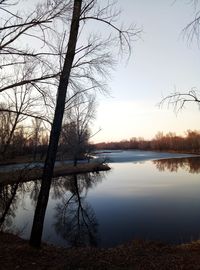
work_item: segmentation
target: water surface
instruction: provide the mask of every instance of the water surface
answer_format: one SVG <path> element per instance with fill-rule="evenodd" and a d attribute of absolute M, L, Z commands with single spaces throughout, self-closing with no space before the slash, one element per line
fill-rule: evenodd
<path fill-rule="evenodd" d="M 172 159 L 165 159 L 168 154 L 160 154 L 161 160 L 156 160 L 158 153 L 151 152 L 149 160 L 147 160 L 148 153 L 143 151 L 136 153 L 132 151 L 111 153 L 114 162 L 110 163 L 111 171 L 94 174 L 87 174 L 60 178 L 53 181 L 44 226 L 43 240 L 55 244 L 65 246 L 82 246 L 89 245 L 105 247 L 111 247 L 138 238 L 163 241 L 169 243 L 182 243 L 200 238 L 200 158 L 186 158 L 178 155 Z M 39 181 L 6 186 L 0 185 L 0 229 L 21 232 L 22 237 L 29 238 L 35 206 L 40 185 Z M 129 157 L 125 162 L 124 155 Z M 123 162 L 119 162 L 120 154 Z M 136 156 L 131 158 L 131 154 Z"/>

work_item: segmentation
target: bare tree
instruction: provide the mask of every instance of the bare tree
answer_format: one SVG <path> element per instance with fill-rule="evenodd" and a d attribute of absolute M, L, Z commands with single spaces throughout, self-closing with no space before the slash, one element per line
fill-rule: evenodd
<path fill-rule="evenodd" d="M 4 156 L 9 147 L 18 124 L 24 121 L 26 117 L 31 117 L 37 119 L 44 120 L 51 124 L 51 120 L 42 113 L 44 107 L 47 109 L 47 103 L 51 104 L 52 96 L 51 90 L 57 87 L 60 70 L 54 63 L 59 61 L 60 53 L 54 45 L 48 42 L 52 36 L 57 34 L 53 24 L 57 24 L 63 20 L 63 16 L 71 12 L 71 5 L 70 1 L 42 1 L 36 5 L 30 6 L 25 11 L 22 1 L 2 0 L 0 3 L 1 16 L 0 14 L 0 52 L 1 56 L 0 63 L 0 95 L 1 101 L 5 104 L 0 107 L 2 118 L 8 117 L 6 133 L 1 131 L 3 149 L 1 149 L 2 156 Z M 38 103 L 41 98 L 43 99 L 43 105 L 37 112 Z M 7 135 L 3 139 L 3 133 Z"/>
<path fill-rule="evenodd" d="M 59 138 L 61 130 L 64 111 L 66 105 L 64 100 L 68 97 L 67 93 L 69 85 L 76 86 L 76 81 L 70 80 L 70 73 L 72 78 L 80 77 L 82 81 L 79 81 L 79 87 L 89 81 L 90 81 L 92 87 L 97 87 L 101 85 L 99 82 L 98 78 L 105 69 L 99 68 L 97 63 L 100 63 L 100 59 L 94 55 L 94 59 L 98 60 L 93 66 L 97 72 L 97 79 L 96 80 L 94 70 L 90 68 L 89 60 L 85 63 L 81 55 L 77 61 L 74 56 L 83 51 L 83 49 L 87 51 L 90 46 L 90 44 L 83 48 L 78 46 L 77 37 L 78 39 L 79 25 L 82 21 L 86 25 L 88 20 L 94 20 L 104 24 L 115 31 L 108 35 L 106 44 L 119 45 L 122 50 L 128 49 L 128 53 L 130 53 L 130 42 L 132 38 L 136 36 L 139 33 L 132 27 L 125 29 L 118 27 L 115 22 L 119 14 L 113 7 L 113 4 L 108 3 L 108 5 L 103 7 L 99 6 L 96 0 L 86 1 L 78 0 L 74 0 L 73 11 L 67 46 L 67 51 L 64 59 L 61 56 L 61 72 L 57 95 L 54 118 L 50 135 L 50 139 L 42 179 L 42 183 L 34 218 L 30 241 L 30 244 L 36 247 L 40 247 L 43 227 L 43 223 L 46 209 L 53 172 L 57 150 Z M 75 60 L 76 66 L 82 61 L 82 68 L 80 65 L 80 71 L 75 74 L 73 72 L 73 64 Z M 104 53 L 105 62 L 111 57 L 111 53 Z M 110 50 L 110 46 L 107 47 L 107 51 Z M 84 64 L 86 64 L 86 68 L 83 68 Z M 90 62 L 93 62 L 91 57 Z M 105 44 L 104 40 L 103 44 Z M 81 70 L 83 74 L 82 76 Z"/>
<path fill-rule="evenodd" d="M 7 109 L 6 104 L 2 103 L 0 105 L 0 151 L 2 152 L 4 151 L 4 147 L 6 144 L 8 137 L 9 132 L 10 134 L 10 124 L 12 116 L 10 112 L 1 111 L 1 109 Z"/>
<path fill-rule="evenodd" d="M 91 136 L 90 129 L 90 125 L 95 117 L 95 95 L 90 94 L 86 97 L 82 95 L 78 95 L 77 97 L 73 99 L 73 103 L 70 104 L 70 108 L 65 113 L 61 135 L 60 146 L 60 150 L 62 154 L 67 154 L 73 159 L 75 167 L 79 158 L 83 158 L 86 153 L 88 153 L 89 147 L 89 140 Z"/>
<path fill-rule="evenodd" d="M 35 162 L 37 155 L 38 147 L 40 139 L 39 136 L 40 136 L 40 132 L 42 121 L 39 119 L 35 119 L 32 121 L 33 129 L 33 148 L 34 146 L 33 155 L 33 159 Z"/>
<path fill-rule="evenodd" d="M 5 157 L 5 155 L 9 147 L 12 140 L 14 134 L 18 125 L 23 123 L 25 119 L 29 116 L 43 118 L 40 116 L 34 115 L 34 110 L 36 109 L 40 102 L 39 101 L 39 97 L 33 93 L 33 87 L 29 84 L 10 89 L 4 92 L 3 98 L 4 102 L 0 108 L 0 110 L 1 114 L 5 117 L 7 114 L 8 121 L 7 119 L 8 125 L 7 123 L 6 138 L 7 138 L 4 144 L 3 148 L 1 152 L 2 156 Z"/>
<path fill-rule="evenodd" d="M 74 58 L 79 28 L 79 19 L 81 15 L 81 10 L 82 0 L 75 0 L 74 5 L 69 38 L 67 51 L 60 79 L 57 95 L 57 101 L 55 111 L 54 118 L 51 131 L 49 145 L 45 162 L 43 174 L 41 187 L 36 208 L 30 239 L 30 243 L 32 246 L 39 247 L 41 243 L 41 239 L 42 235 L 43 225 L 49 194 L 53 172 L 56 156 L 59 138 L 61 130 L 63 114 L 64 114 L 66 94 L 69 82 L 69 78 L 72 65 Z"/>

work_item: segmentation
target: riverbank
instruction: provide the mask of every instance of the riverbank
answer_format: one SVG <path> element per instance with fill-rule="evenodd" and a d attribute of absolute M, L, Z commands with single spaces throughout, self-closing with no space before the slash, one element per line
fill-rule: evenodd
<path fill-rule="evenodd" d="M 106 164 L 95 162 L 91 163 L 78 164 L 76 167 L 71 164 L 65 164 L 60 166 L 56 166 L 54 169 L 54 176 L 52 177 L 56 177 L 68 175 L 83 173 L 95 172 L 104 171 L 110 170 L 110 167 Z M 43 170 L 42 168 L 23 168 L 25 169 L 20 170 L 22 169 L 15 170 L 8 172 L 1 172 L 0 175 L 0 183 L 5 183 L 7 184 L 15 182 L 23 182 L 41 179 Z"/>
<path fill-rule="evenodd" d="M 34 270 L 39 270 L 48 269 L 52 270 L 83 269 L 123 269 L 146 270 L 164 269 L 177 270 L 195 270 L 199 269 L 200 263 L 200 241 L 190 243 L 176 246 L 172 246 L 154 242 L 141 241 L 137 240 L 131 242 L 114 248 L 105 249 L 95 248 L 72 248 L 66 249 L 44 244 L 40 250 L 35 249 L 29 246 L 28 241 L 21 239 L 17 236 L 5 233 L 0 233 L 0 269 L 13 270 L 13 269 Z"/>

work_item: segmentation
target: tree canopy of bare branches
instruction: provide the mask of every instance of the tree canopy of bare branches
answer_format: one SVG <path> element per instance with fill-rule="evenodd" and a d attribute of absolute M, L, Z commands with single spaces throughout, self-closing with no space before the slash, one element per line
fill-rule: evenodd
<path fill-rule="evenodd" d="M 34 102 L 27 104 L 25 99 L 20 99 L 21 103 L 17 108 L 4 108 L 11 113 L 15 113 L 18 120 L 28 115 L 51 123 L 49 144 L 43 174 L 42 181 L 30 243 L 36 246 L 40 246 L 43 223 L 55 161 L 64 113 L 71 110 L 76 102 L 84 104 L 88 100 L 88 96 L 97 91 L 105 93 L 110 72 L 123 54 L 130 58 L 132 41 L 137 39 L 141 31 L 135 25 L 125 26 L 120 23 L 120 10 L 117 6 L 117 2 L 113 1 L 103 2 L 95 0 L 44 0 L 34 4 L 28 1 L 22 9 L 22 1 L 14 2 L 10 0 L 0 0 L 0 7 L 1 12 L 0 21 L 0 52 L 1 56 L 0 63 L 0 99 L 5 92 L 11 98 L 9 90 L 14 89 L 14 96 L 21 88 L 23 97 L 24 93 L 30 94 Z M 79 110 L 79 125 L 82 120 L 80 130 L 88 126 L 86 118 L 81 120 Z M 87 119 L 91 119 L 92 111 L 84 110 L 82 116 L 87 111 Z M 38 111 L 34 105 L 35 97 L 40 105 Z"/>
<path fill-rule="evenodd" d="M 116 53 L 115 46 L 125 52 L 127 48 L 130 55 L 130 43 L 133 37 L 138 36 L 138 31 L 130 27 L 126 28 L 122 28 L 117 25 L 117 21 L 119 13 L 114 9 L 114 5 L 111 1 L 105 6 L 101 6 L 97 0 L 75 0 L 68 2 L 73 4 L 72 16 L 70 20 L 70 31 L 66 31 L 62 37 L 61 48 L 65 53 L 60 55 L 60 75 L 55 104 L 55 110 L 51 130 L 49 143 L 42 179 L 42 183 L 34 218 L 30 241 L 31 245 L 38 247 L 40 246 L 43 227 L 43 223 L 48 199 L 55 161 L 62 124 L 62 121 L 66 106 L 66 100 L 71 100 L 71 97 L 76 97 L 78 93 L 87 94 L 87 89 L 98 89 L 102 90 L 104 85 L 101 80 L 107 77 L 107 73 L 114 63 L 113 60 Z M 103 40 L 101 35 L 95 36 L 93 33 L 85 46 L 81 38 L 81 33 L 90 20 L 98 21 L 111 29 L 109 34 L 104 35 Z M 110 45 L 114 46 L 112 51 Z"/>

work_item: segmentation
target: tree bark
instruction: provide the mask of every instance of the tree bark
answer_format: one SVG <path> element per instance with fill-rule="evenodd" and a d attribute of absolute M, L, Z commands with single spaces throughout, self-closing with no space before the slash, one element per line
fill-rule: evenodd
<path fill-rule="evenodd" d="M 49 194 L 54 167 L 60 134 L 62 125 L 62 121 L 65 107 L 65 102 L 68 85 L 71 70 L 74 58 L 77 39 L 78 34 L 81 11 L 82 0 L 74 0 L 74 4 L 69 39 L 67 52 L 65 58 L 63 69 L 61 73 L 59 85 L 58 89 L 56 107 L 52 126 L 47 154 L 44 166 L 41 187 L 36 208 L 33 223 L 30 240 L 30 245 L 38 248 L 41 244 L 42 233 L 45 214 L 49 196 Z"/>

